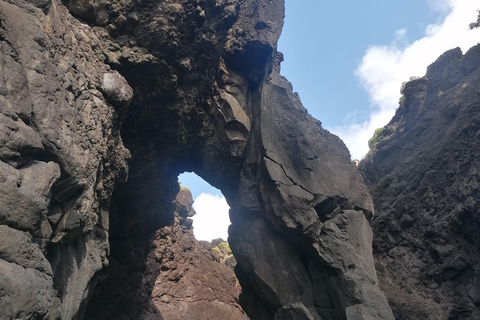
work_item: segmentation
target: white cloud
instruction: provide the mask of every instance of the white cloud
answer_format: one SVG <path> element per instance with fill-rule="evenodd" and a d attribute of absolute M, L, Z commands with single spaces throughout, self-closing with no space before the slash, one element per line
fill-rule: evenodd
<path fill-rule="evenodd" d="M 423 76 L 426 71 L 426 67 L 433 62 L 444 52 L 455 47 L 460 47 L 464 52 L 480 41 L 480 30 L 468 30 L 468 24 L 476 20 L 478 15 L 477 11 L 480 7 L 480 1 L 464 0 L 436 0 L 431 2 L 432 8 L 439 12 L 446 11 L 445 19 L 437 24 L 430 25 L 426 28 L 424 37 L 410 44 L 406 43 L 407 30 L 403 29 L 397 31 L 391 44 L 387 45 L 375 45 L 368 48 L 355 74 L 369 95 L 371 103 L 369 120 L 363 121 L 352 121 L 352 116 L 347 117 L 344 125 L 327 129 L 341 137 L 348 147 L 353 158 L 360 158 L 368 152 L 368 139 L 372 137 L 376 128 L 382 127 L 388 123 L 393 116 L 399 100 L 401 84 L 406 81 L 412 76 Z"/>
<path fill-rule="evenodd" d="M 193 220 L 194 234 L 197 240 L 203 240 L 210 241 L 217 238 L 221 238 L 227 241 L 228 233 L 228 226 L 230 225 L 229 214 L 229 210 L 230 208 L 227 203 L 225 197 L 202 192 L 194 201 L 193 206 L 197 214 L 192 218 Z"/>

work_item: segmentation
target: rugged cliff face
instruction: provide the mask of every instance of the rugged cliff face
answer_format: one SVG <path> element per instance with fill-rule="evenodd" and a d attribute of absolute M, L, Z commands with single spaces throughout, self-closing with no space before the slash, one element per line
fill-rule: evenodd
<path fill-rule="evenodd" d="M 94 274 L 108 264 L 109 243 L 108 224 L 111 197 L 115 184 L 126 179 L 129 153 L 123 146 L 119 130 L 125 108 L 132 96 L 132 91 L 122 76 L 110 69 L 98 56 L 99 41 L 92 29 L 72 17 L 64 6 L 57 2 L 43 1 L 0 1 L 0 184 L 0 221 L 2 230 L 0 234 L 0 307 L 2 319 L 70 319 L 76 317 L 94 283 Z"/>
<path fill-rule="evenodd" d="M 407 83 L 402 91 L 404 95 L 395 116 L 377 137 L 377 143 L 372 154 L 360 163 L 360 168 L 373 195 L 376 211 L 373 227 L 376 236 L 374 242 L 374 254 L 381 285 L 398 319 L 480 319 L 480 287 L 479 248 L 480 222 L 479 200 L 480 162 L 480 46 L 476 46 L 463 55 L 459 48 L 446 52 L 428 68 L 425 76 Z"/>
<path fill-rule="evenodd" d="M 218 0 L 116 1 L 0 0 L 0 113 L 0 175 L 1 179 L 0 306 L 3 319 L 146 319 L 145 308 L 152 293 L 148 254 L 157 229 L 174 224 L 175 198 L 178 191 L 177 174 L 192 170 L 223 192 L 232 209 L 229 243 L 238 262 L 235 271 L 242 288 L 240 303 L 252 319 L 394 319 L 385 298 L 379 289 L 371 252 L 372 233 L 367 220 L 373 215 L 372 200 L 343 143 L 306 112 L 287 80 L 278 74 L 276 45 L 283 22 L 283 0 Z"/>

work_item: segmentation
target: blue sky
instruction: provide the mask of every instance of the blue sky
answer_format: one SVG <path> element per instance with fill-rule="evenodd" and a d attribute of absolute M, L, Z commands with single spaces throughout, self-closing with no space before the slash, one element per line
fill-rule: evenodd
<path fill-rule="evenodd" d="M 430 10 L 428 1 L 416 0 L 388 1 L 382 0 L 352 1 L 335 1 L 287 0 L 285 24 L 278 46 L 285 56 L 285 60 L 282 64 L 282 74 L 287 77 L 301 97 L 303 103 L 313 116 L 329 126 L 340 125 L 351 110 L 368 113 L 369 96 L 354 75 L 354 70 L 358 67 L 367 48 L 372 45 L 390 43 L 396 31 L 407 27 L 408 38 L 416 39 L 424 35 L 426 26 L 437 21 L 439 15 Z"/>
<path fill-rule="evenodd" d="M 286 13 L 285 24 L 278 48 L 285 56 L 281 72 L 293 85 L 294 91 L 298 92 L 304 105 L 311 114 L 322 122 L 324 127 L 339 136 L 347 145 L 353 158 L 361 159 L 368 150 L 367 142 L 376 128 L 386 125 L 393 115 L 398 104 L 401 84 L 412 76 L 423 76 L 427 66 L 446 50 L 459 46 L 465 51 L 480 40 L 480 30 L 468 31 L 468 24 L 476 20 L 476 10 L 480 8 L 480 0 L 404 0 L 328 1 L 286 0 Z M 189 187 L 196 202 L 194 206 L 198 214 L 194 217 L 194 232 L 197 239 L 204 240 L 227 237 L 228 215 L 224 199 L 220 192 L 193 174 L 183 174 L 179 178 L 183 186 Z"/>

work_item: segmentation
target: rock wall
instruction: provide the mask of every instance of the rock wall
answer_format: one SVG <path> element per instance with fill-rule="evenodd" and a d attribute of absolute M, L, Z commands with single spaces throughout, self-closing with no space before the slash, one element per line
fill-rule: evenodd
<path fill-rule="evenodd" d="M 72 18 L 65 7 L 58 2 L 42 1 L 0 1 L 0 229 L 0 301 L 1 319 L 71 319 L 75 317 L 94 283 L 93 275 L 108 264 L 109 244 L 108 223 L 111 196 L 116 183 L 126 180 L 129 154 L 120 137 L 120 126 L 125 110 L 133 94 L 124 78 L 101 61 L 96 52 L 100 42 L 91 28 Z"/>
<path fill-rule="evenodd" d="M 447 51 L 428 67 L 425 77 L 406 83 L 400 105 L 394 117 L 378 136 L 373 152 L 359 166 L 372 193 L 376 210 L 376 216 L 372 224 L 375 235 L 374 242 L 374 254 L 381 286 L 388 299 L 397 319 L 480 319 L 480 288 L 479 249 L 480 213 L 479 209 L 480 127 L 480 46 L 475 46 L 463 55 L 459 48 Z"/>
<path fill-rule="evenodd" d="M 348 151 L 340 139 L 323 129 L 304 109 L 288 81 L 279 75 L 276 44 L 283 24 L 284 7 L 282 0 L 215 0 L 118 1 L 0 0 L 1 101 L 0 171 L 2 187 L 0 211 L 1 236 L 0 259 L 0 303 L 3 319 L 139 319 L 144 317 L 152 289 L 148 255 L 157 229 L 175 223 L 175 198 L 178 191 L 177 174 L 192 170 L 223 192 L 232 209 L 229 243 L 238 262 L 235 271 L 242 288 L 240 303 L 251 319 L 394 319 L 389 307 L 379 288 L 371 252 L 372 234 L 368 222 L 373 212 L 372 200 L 359 174 L 351 164 Z M 26 251 L 18 249 L 17 243 L 25 243 Z"/>

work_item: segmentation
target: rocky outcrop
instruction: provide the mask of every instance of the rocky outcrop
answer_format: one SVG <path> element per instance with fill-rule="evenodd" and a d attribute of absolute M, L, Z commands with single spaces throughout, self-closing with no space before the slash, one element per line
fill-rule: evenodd
<path fill-rule="evenodd" d="M 429 66 L 425 76 L 405 84 L 400 105 L 393 119 L 376 137 L 373 151 L 359 166 L 372 193 L 376 209 L 376 216 L 372 223 L 375 235 L 374 253 L 381 286 L 388 299 L 397 319 L 480 319 L 480 290 L 479 247 L 480 216 L 478 194 L 480 147 L 480 46 L 476 46 L 463 55 L 459 48 L 448 51 Z"/>
<path fill-rule="evenodd" d="M 147 261 L 147 268 L 145 273 L 144 286 L 151 292 L 148 305 L 139 319 L 202 320 L 222 319 L 243 320 L 247 319 L 238 303 L 240 286 L 232 269 L 224 263 L 235 258 L 228 251 L 228 244 L 221 239 L 216 243 L 198 242 L 193 235 L 192 220 L 188 218 L 196 214 L 191 207 L 193 201 L 189 190 L 182 188 L 176 198 L 176 206 L 174 224 L 163 228 L 156 232 Z"/>
<path fill-rule="evenodd" d="M 66 8 L 57 2 L 43 1 L 0 1 L 0 225 L 0 301 L 1 319 L 71 319 L 75 317 L 94 283 L 93 275 L 108 264 L 108 217 L 111 195 L 116 184 L 126 179 L 128 152 L 123 146 L 119 129 L 125 108 L 133 94 L 125 79 L 102 62 L 96 54 L 99 42 L 92 29 L 71 17 Z M 109 92 L 124 91 L 117 100 L 108 100 L 102 86 L 103 75 L 111 75 L 117 79 L 115 85 L 110 87 Z"/>
<path fill-rule="evenodd" d="M 234 270 L 242 287 L 240 303 L 251 319 L 394 319 L 385 298 L 379 289 L 371 252 L 372 234 L 368 222 L 373 212 L 372 200 L 343 143 L 306 112 L 288 81 L 278 74 L 280 57 L 275 50 L 283 21 L 284 9 L 282 0 L 216 0 L 118 1 L 0 0 L 1 101 L 0 172 L 2 186 L 0 216 L 2 240 L 0 248 L 0 303 L 4 319 L 138 319 L 145 315 L 152 288 L 150 246 L 167 244 L 154 232 L 167 225 L 175 225 L 175 198 L 178 191 L 177 174 L 192 170 L 223 192 L 232 209 L 229 243 L 238 262 Z M 17 243 L 25 244 L 28 251 L 19 250 Z M 166 284 L 160 290 L 171 292 Z"/>

